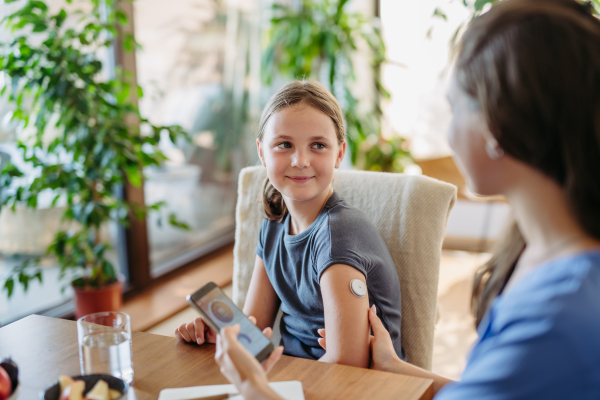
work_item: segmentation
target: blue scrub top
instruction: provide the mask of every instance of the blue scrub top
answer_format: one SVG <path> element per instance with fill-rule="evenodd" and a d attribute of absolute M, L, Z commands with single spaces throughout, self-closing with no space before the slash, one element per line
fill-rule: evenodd
<path fill-rule="evenodd" d="M 435 400 L 466 399 L 494 400 L 499 399 L 600 399 L 600 251 L 593 251 L 549 261 L 531 271 L 504 294 L 499 296 L 492 304 L 478 328 L 479 338 L 473 349 L 460 382 L 448 384 L 438 393 Z"/>

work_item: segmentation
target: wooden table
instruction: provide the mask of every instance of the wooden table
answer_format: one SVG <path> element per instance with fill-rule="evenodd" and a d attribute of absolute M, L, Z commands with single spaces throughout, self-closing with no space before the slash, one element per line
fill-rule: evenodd
<path fill-rule="evenodd" d="M 0 328 L 0 358 L 12 356 L 19 367 L 20 388 L 16 400 L 30 400 L 39 399 L 39 392 L 56 382 L 59 375 L 80 375 L 76 322 L 32 315 L 4 327 Z M 432 399 L 432 380 L 423 379 L 365 369 L 322 363 L 310 360 L 284 356 L 269 374 L 270 381 L 298 380 L 302 382 L 306 399 L 354 399 L 385 400 Z M 127 400 L 157 399 L 160 391 L 165 388 L 172 388 L 227 383 L 214 361 L 214 345 L 199 346 L 192 344 L 181 343 L 177 339 L 148 333 L 133 332 L 133 343 L 134 381 Z"/>

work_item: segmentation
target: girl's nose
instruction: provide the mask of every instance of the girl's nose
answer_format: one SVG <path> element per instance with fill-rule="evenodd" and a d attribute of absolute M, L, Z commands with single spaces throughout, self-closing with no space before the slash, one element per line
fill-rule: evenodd
<path fill-rule="evenodd" d="M 308 157 L 303 151 L 299 150 L 293 154 L 292 161 L 292 167 L 301 168 L 306 168 L 310 166 L 310 162 Z"/>

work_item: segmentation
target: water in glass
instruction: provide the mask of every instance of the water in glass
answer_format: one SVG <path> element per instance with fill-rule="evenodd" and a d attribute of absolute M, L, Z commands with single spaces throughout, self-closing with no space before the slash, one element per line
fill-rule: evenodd
<path fill-rule="evenodd" d="M 80 350 L 82 355 L 81 364 L 82 369 L 86 374 L 103 373 L 109 373 L 114 376 L 118 377 L 131 384 L 133 377 L 133 371 L 131 357 L 131 342 L 123 333 L 117 332 L 99 332 L 84 336 L 83 342 Z"/>
<path fill-rule="evenodd" d="M 133 379 L 132 350 L 132 340 L 130 322 L 130 318 L 127 314 L 119 312 L 100 312 L 81 317 L 77 322 L 80 362 L 81 371 L 82 375 L 95 374 L 109 374 L 131 383 Z"/>

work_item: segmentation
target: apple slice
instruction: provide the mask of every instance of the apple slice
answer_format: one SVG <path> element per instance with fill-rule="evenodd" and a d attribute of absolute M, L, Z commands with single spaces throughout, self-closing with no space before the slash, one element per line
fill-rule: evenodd
<path fill-rule="evenodd" d="M 62 393 L 66 387 L 71 385 L 74 381 L 70 376 L 66 376 L 62 375 L 60 376 L 59 377 L 60 393 Z"/>
<path fill-rule="evenodd" d="M 109 389 L 109 392 L 110 400 L 115 400 L 119 398 L 122 394 L 121 392 L 115 389 Z"/>
<path fill-rule="evenodd" d="M 94 386 L 86 395 L 86 400 L 110 400 L 108 384 L 104 380 L 99 380 Z"/>
<path fill-rule="evenodd" d="M 83 392 L 85 389 L 85 381 L 77 380 L 65 387 L 65 388 L 61 393 L 59 400 L 83 400 Z"/>

